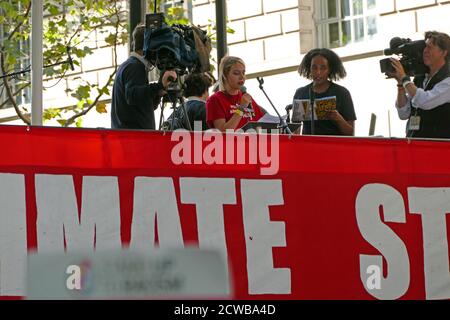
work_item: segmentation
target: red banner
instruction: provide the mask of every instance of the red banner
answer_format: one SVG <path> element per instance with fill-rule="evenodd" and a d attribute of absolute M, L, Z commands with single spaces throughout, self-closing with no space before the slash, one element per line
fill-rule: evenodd
<path fill-rule="evenodd" d="M 193 243 L 205 248 L 215 247 L 222 250 L 228 255 L 234 298 L 242 299 L 450 299 L 449 240 L 450 186 L 450 142 L 417 140 L 263 135 L 208 134 L 180 132 L 176 133 L 1 126 L 0 131 L 0 290 L 0 296 L 21 296 L 25 294 L 26 253 L 31 250 L 60 252 L 103 248 L 184 246 Z"/>

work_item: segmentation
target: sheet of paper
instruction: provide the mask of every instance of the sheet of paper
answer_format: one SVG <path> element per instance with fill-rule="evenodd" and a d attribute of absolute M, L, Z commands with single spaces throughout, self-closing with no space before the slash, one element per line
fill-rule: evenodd
<path fill-rule="evenodd" d="M 336 110 L 336 96 L 328 96 L 330 97 L 319 98 L 315 99 L 314 104 L 314 116 L 315 120 L 327 120 L 327 112 L 334 110 Z M 306 99 L 294 99 L 293 103 L 292 120 L 294 122 L 298 122 L 306 120 L 311 120 L 311 104 L 310 100 Z"/>
<path fill-rule="evenodd" d="M 279 123 L 280 121 L 279 117 L 277 116 L 272 115 L 268 113 L 266 113 L 265 115 L 258 120 L 258 122 L 269 123 Z M 284 119 L 286 119 L 286 115 L 285 115 L 281 117 Z"/>

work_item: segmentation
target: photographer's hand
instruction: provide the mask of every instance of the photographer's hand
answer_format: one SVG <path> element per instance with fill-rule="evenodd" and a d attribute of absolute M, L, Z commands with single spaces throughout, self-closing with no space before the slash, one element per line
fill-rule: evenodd
<path fill-rule="evenodd" d="M 395 69 L 395 73 L 394 76 L 399 84 L 397 84 L 398 88 L 403 88 L 406 90 L 410 97 L 414 97 L 417 91 L 417 87 L 415 86 L 413 82 L 410 81 L 408 76 L 407 76 L 402 64 L 399 60 L 392 58 L 391 57 L 392 65 Z M 399 100 L 399 106 L 400 105 L 404 105 L 400 102 L 404 102 Z"/>
<path fill-rule="evenodd" d="M 175 71 L 171 70 L 167 71 L 164 72 L 166 73 L 164 73 L 161 81 L 164 88 L 165 90 L 169 86 L 170 82 L 174 82 L 177 78 L 177 74 Z"/>
<path fill-rule="evenodd" d="M 394 58 L 390 58 L 392 67 L 396 70 L 394 71 L 396 72 L 388 74 L 391 75 L 397 80 L 400 85 L 402 80 L 406 75 L 406 74 L 402 65 L 400 61 Z"/>

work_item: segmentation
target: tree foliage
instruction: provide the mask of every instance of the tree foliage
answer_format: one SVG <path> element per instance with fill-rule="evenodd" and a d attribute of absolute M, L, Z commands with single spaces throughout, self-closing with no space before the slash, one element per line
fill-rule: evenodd
<path fill-rule="evenodd" d="M 106 113 L 106 105 L 104 100 L 108 99 L 111 93 L 113 81 L 118 67 L 117 54 L 117 47 L 128 43 L 129 35 L 127 20 L 128 15 L 126 6 L 128 1 L 120 0 L 44 0 L 44 24 L 43 47 L 44 69 L 44 91 L 67 79 L 68 84 L 67 95 L 75 99 L 76 103 L 69 105 L 46 106 L 43 116 L 45 122 L 54 119 L 63 126 L 82 125 L 81 117 L 93 109 L 100 113 Z M 0 104 L 0 109 L 7 104 L 13 106 L 20 119 L 27 124 L 31 124 L 29 110 L 20 104 L 23 93 L 31 87 L 30 74 L 30 65 L 23 65 L 24 58 L 30 58 L 31 16 L 31 0 L 9 0 L 0 2 L 0 32 L 4 32 L 0 46 L 0 75 L 10 74 L 21 70 L 26 72 L 18 75 L 5 77 L 0 80 L 0 97 L 5 91 L 6 101 Z M 108 46 L 113 49 L 113 65 L 103 83 L 92 83 L 83 78 L 83 69 L 82 61 L 94 53 L 95 49 Z M 166 20 L 169 24 L 188 24 L 183 7 L 172 7 L 165 12 Z M 71 54 L 76 71 L 71 71 L 67 62 L 68 56 L 67 47 L 70 47 Z M 147 12 L 154 12 L 154 0 L 147 0 Z M 214 28 L 212 20 L 208 30 L 214 38 Z M 158 12 L 165 0 L 157 0 Z"/>
<path fill-rule="evenodd" d="M 75 87 L 68 86 L 67 94 L 76 99 L 77 103 L 73 106 L 57 106 L 44 110 L 44 120 L 55 119 L 63 126 L 68 126 L 72 124 L 81 125 L 81 117 L 94 108 L 99 112 L 105 112 L 104 104 L 101 100 L 109 95 L 117 67 L 117 46 L 128 44 L 126 1 L 114 0 L 44 0 L 44 23 L 43 48 L 44 66 L 50 66 L 44 68 L 44 78 L 52 81 L 45 81 L 44 88 L 49 83 L 57 83 L 63 79 L 69 78 L 71 84 L 78 83 Z M 0 69 L 2 74 L 7 74 L 20 70 L 26 70 L 30 67 L 18 64 L 22 57 L 30 57 L 31 15 L 31 0 L 12 0 L 0 2 L 0 23 L 3 29 L 3 40 L 0 45 Z M 112 71 L 104 83 L 93 83 L 83 80 L 81 76 L 77 80 L 73 75 L 82 72 L 80 61 L 93 53 L 95 49 L 104 46 L 112 47 L 114 59 Z M 30 124 L 28 111 L 18 105 L 20 95 L 23 90 L 31 85 L 29 73 L 25 73 L 17 77 L 6 77 L 2 79 L 0 91 L 5 90 L 7 99 L 3 104 L 10 103 L 15 109 L 17 114 L 26 124 Z M 72 72 L 68 63 L 62 63 L 68 60 L 67 47 L 71 47 L 71 54 L 76 70 Z"/>

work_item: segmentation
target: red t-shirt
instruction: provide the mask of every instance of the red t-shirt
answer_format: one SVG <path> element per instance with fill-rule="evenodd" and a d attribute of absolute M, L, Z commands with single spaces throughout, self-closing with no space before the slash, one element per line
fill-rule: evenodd
<path fill-rule="evenodd" d="M 236 95 L 230 95 L 227 93 L 219 91 L 210 96 L 206 103 L 206 109 L 207 123 L 210 128 L 214 128 L 214 121 L 218 119 L 224 119 L 227 123 L 233 115 L 232 106 L 239 106 L 242 96 L 242 92 L 240 92 Z M 251 103 L 255 115 L 251 118 L 244 115 L 236 128 L 237 129 L 241 128 L 247 123 L 251 121 L 258 121 L 264 114 L 260 106 L 252 99 Z"/>

